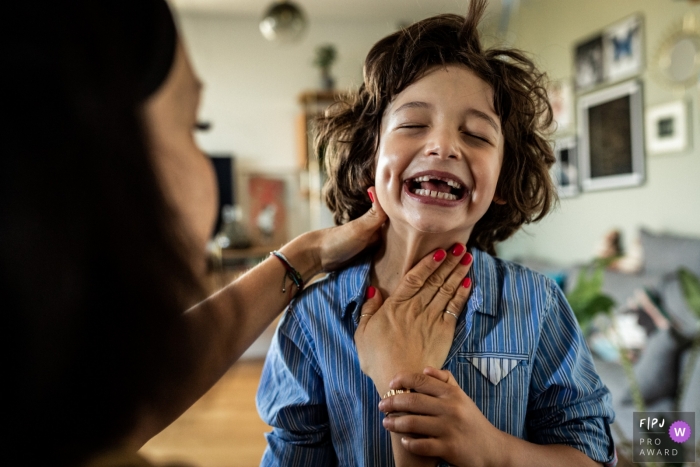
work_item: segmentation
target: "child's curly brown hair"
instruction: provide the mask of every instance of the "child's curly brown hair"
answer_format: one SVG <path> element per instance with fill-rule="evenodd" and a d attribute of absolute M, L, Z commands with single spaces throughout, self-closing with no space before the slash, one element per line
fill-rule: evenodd
<path fill-rule="evenodd" d="M 546 76 L 519 50 L 499 48 L 482 49 L 477 27 L 486 7 L 486 0 L 472 0 L 466 17 L 449 14 L 439 15 L 423 20 L 386 37 L 375 44 L 368 54 L 364 66 L 364 83 L 357 91 L 335 103 L 319 121 L 319 131 L 315 143 L 317 154 L 324 160 L 328 178 L 324 188 L 326 201 L 338 225 L 357 218 L 369 209 L 370 205 L 366 192 L 374 183 L 376 153 L 378 148 L 381 122 L 384 111 L 395 96 L 435 67 L 453 64 L 466 66 L 493 88 L 495 110 L 500 118 L 504 139 L 504 158 L 495 194 L 506 204 L 493 203 L 474 227 L 469 244 L 495 255 L 495 243 L 509 238 L 521 225 L 542 219 L 549 211 L 556 199 L 556 191 L 548 171 L 555 160 L 546 134 L 552 122 L 552 112 L 545 88 Z"/>

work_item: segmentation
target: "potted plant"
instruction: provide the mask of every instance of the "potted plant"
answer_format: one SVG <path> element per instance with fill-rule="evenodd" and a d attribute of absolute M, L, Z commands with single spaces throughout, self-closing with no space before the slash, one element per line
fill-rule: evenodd
<path fill-rule="evenodd" d="M 314 65 L 318 67 L 321 73 L 320 84 L 321 89 L 326 90 L 332 90 L 335 84 L 335 80 L 330 73 L 330 70 L 337 57 L 337 52 L 335 46 L 331 44 L 325 44 L 317 47 L 315 53 Z"/>

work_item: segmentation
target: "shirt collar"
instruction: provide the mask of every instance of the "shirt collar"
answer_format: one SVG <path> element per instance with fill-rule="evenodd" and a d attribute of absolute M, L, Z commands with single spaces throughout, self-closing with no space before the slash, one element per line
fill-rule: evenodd
<path fill-rule="evenodd" d="M 474 263 L 469 274 L 474 284 L 469 302 L 474 301 L 474 305 L 480 313 L 496 317 L 498 309 L 498 303 L 500 295 L 498 286 L 499 280 L 499 276 L 497 262 L 491 255 L 475 248 L 471 248 L 471 252 L 474 259 Z"/>
<path fill-rule="evenodd" d="M 474 264 L 470 270 L 469 275 L 472 279 L 473 285 L 472 291 L 465 310 L 473 309 L 479 313 L 496 316 L 499 295 L 497 284 L 498 272 L 496 262 L 493 257 L 482 251 L 472 247 L 471 252 L 474 259 Z M 365 296 L 365 291 L 369 285 L 370 277 L 370 269 L 373 257 L 371 253 L 365 253 L 352 264 L 337 274 L 337 282 L 341 284 L 347 284 L 344 294 L 341 298 L 342 312 L 342 320 L 351 312 L 354 322 L 358 322 Z"/>

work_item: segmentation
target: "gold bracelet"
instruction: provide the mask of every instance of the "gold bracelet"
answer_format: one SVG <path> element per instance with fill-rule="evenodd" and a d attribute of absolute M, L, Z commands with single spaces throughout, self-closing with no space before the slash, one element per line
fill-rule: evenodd
<path fill-rule="evenodd" d="M 382 400 L 395 395 L 400 394 L 409 393 L 414 392 L 410 389 L 390 389 L 385 395 L 381 397 Z"/>

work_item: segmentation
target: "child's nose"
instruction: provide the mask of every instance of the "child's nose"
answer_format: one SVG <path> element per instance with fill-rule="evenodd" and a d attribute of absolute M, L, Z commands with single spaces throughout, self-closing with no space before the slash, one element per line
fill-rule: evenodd
<path fill-rule="evenodd" d="M 458 131 L 453 131 L 446 129 L 434 131 L 430 142 L 427 146 L 427 156 L 436 156 L 445 159 L 458 159 L 462 157 L 459 141 L 460 141 L 461 135 Z"/>

